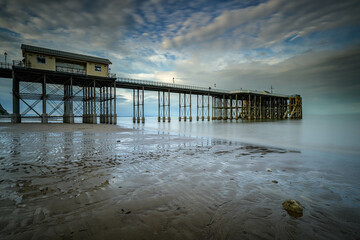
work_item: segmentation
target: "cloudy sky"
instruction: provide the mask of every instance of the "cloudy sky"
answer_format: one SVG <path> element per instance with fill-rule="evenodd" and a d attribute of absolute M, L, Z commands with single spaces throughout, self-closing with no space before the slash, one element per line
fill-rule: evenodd
<path fill-rule="evenodd" d="M 116 72 L 117 76 L 168 82 L 175 78 L 175 83 L 188 84 L 207 87 L 216 84 L 217 88 L 232 89 L 269 90 L 272 85 L 275 92 L 286 94 L 301 94 L 303 98 L 303 109 L 305 114 L 333 114 L 360 113 L 360 1 L 352 0 L 303 0 L 299 1 L 281 0 L 195 1 L 156 0 L 148 1 L 122 0 L 55 1 L 1 0 L 0 5 L 0 61 L 4 61 L 3 52 L 8 52 L 8 59 L 21 59 L 20 45 L 23 43 L 108 58 L 112 61 L 112 72 Z M 11 80 L 0 79 L 0 102 L 11 111 Z M 124 91 L 123 96 L 128 99 L 130 94 Z"/>

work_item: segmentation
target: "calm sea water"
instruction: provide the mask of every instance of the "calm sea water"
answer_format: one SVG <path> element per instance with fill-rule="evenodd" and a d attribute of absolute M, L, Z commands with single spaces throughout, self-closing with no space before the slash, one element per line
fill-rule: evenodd
<path fill-rule="evenodd" d="M 171 123 L 165 122 L 158 123 L 156 117 L 146 117 L 146 124 L 132 124 L 132 118 L 126 117 L 118 117 L 118 125 L 125 127 L 136 128 L 165 132 L 183 135 L 198 136 L 240 141 L 240 142 L 298 150 L 317 150 L 329 152 L 345 153 L 354 154 L 360 157 L 360 115 L 348 115 L 314 116 L 306 116 L 301 120 L 288 120 L 266 121 L 209 121 L 179 122 L 177 118 L 173 117 Z"/>

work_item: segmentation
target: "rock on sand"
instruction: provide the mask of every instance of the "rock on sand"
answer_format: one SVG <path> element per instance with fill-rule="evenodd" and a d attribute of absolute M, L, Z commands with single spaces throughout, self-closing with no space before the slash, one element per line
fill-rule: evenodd
<path fill-rule="evenodd" d="M 286 210 L 289 215 L 295 217 L 299 217 L 303 216 L 303 208 L 298 201 L 290 199 L 288 199 L 282 203 L 283 208 Z"/>

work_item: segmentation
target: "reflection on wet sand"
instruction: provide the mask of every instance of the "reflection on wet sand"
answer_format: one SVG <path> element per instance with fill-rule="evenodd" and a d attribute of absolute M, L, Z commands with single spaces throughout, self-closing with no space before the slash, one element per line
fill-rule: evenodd
<path fill-rule="evenodd" d="M 351 239 L 359 236 L 360 222 L 359 205 L 360 193 L 357 179 L 342 177 L 336 171 L 320 168 L 322 159 L 307 161 L 303 153 L 206 138 L 192 138 L 162 133 L 152 133 L 120 128 L 116 126 L 69 125 L 51 124 L 45 126 L 38 124 L 11 125 L 4 124 L 0 126 L 1 143 L 0 148 L 0 239 L 7 239 Z M 293 198 L 301 202 L 305 212 L 301 218 L 290 217 L 282 207 L 282 203 L 289 198 Z"/>

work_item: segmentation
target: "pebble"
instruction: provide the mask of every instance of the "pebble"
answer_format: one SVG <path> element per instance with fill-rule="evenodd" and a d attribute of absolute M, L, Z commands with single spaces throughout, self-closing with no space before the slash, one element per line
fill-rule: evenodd
<path fill-rule="evenodd" d="M 291 199 L 288 199 L 282 203 L 283 208 L 286 210 L 289 215 L 295 217 L 299 217 L 303 216 L 303 208 L 299 202 L 295 200 Z"/>

